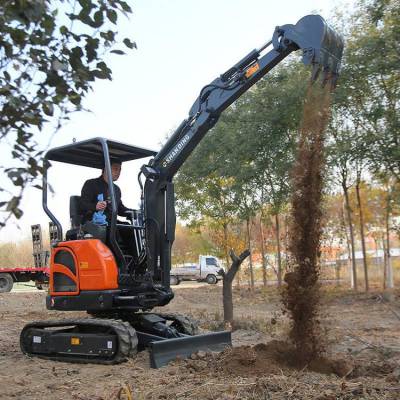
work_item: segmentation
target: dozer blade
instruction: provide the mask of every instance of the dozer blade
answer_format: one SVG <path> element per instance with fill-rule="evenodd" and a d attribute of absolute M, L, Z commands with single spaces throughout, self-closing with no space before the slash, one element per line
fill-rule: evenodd
<path fill-rule="evenodd" d="M 303 51 L 303 61 L 306 65 L 311 64 L 314 68 L 313 77 L 315 80 L 318 75 L 318 71 L 322 68 L 325 73 L 329 73 L 335 76 L 338 74 L 343 51 L 344 43 L 342 37 L 329 26 L 321 16 L 317 15 L 309 15 L 300 19 L 295 25 L 289 24 L 276 27 L 272 41 L 275 49 L 294 45 Z"/>
<path fill-rule="evenodd" d="M 178 338 L 166 339 L 151 341 L 148 345 L 150 353 L 150 362 L 152 368 L 159 368 L 167 364 L 171 361 L 177 358 L 187 358 L 192 354 L 198 351 L 222 351 L 226 348 L 232 346 L 230 331 L 225 331 L 208 334 L 205 334 L 193 336 L 186 336 Z M 141 340 L 140 335 L 139 337 L 139 343 Z"/>

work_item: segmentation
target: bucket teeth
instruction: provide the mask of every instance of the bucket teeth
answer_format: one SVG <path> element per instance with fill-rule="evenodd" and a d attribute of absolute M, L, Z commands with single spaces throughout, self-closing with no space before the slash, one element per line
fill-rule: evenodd
<path fill-rule="evenodd" d="M 311 81 L 314 82 L 317 80 L 320 74 L 321 70 L 321 65 L 316 63 L 314 64 L 313 64 L 311 77 Z"/>
<path fill-rule="evenodd" d="M 332 81 L 333 74 L 332 73 L 329 69 L 330 68 L 324 68 L 323 73 L 322 80 L 322 84 L 323 88 L 327 83 Z"/>
<path fill-rule="evenodd" d="M 318 80 L 321 75 L 322 75 L 321 82 L 322 87 L 325 87 L 328 83 L 333 90 L 336 86 L 337 78 L 338 78 L 338 74 L 333 72 L 327 67 L 322 68 L 320 64 L 313 64 L 311 76 L 311 82 L 314 83 Z"/>
<path fill-rule="evenodd" d="M 339 75 L 335 73 L 333 73 L 331 78 L 330 85 L 331 83 L 331 88 L 334 89 L 335 89 L 337 84 L 337 80 Z"/>

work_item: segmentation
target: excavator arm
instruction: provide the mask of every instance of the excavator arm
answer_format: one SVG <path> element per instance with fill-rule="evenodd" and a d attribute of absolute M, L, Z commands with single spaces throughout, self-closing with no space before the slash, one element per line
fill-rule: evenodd
<path fill-rule="evenodd" d="M 272 39 L 260 48 L 252 51 L 231 68 L 202 89 L 198 97 L 190 109 L 188 118 L 183 121 L 156 156 L 152 163 L 153 177 L 171 180 L 186 159 L 208 131 L 214 126 L 222 112 L 292 52 L 301 49 L 303 54 L 303 63 L 313 66 L 312 79 L 316 79 L 320 70 L 323 69 L 325 80 L 328 75 L 332 75 L 331 80 L 335 81 L 338 73 L 343 47 L 343 40 L 326 23 L 320 15 L 309 15 L 298 21 L 296 25 L 286 25 L 276 27 Z M 272 44 L 272 49 L 264 54 L 264 53 Z M 147 172 L 145 166 L 143 172 Z"/>
<path fill-rule="evenodd" d="M 294 51 L 301 50 L 304 64 L 312 66 L 312 80 L 316 80 L 322 69 L 324 82 L 328 79 L 334 83 L 338 74 L 343 50 L 343 39 L 318 15 L 309 15 L 302 18 L 294 25 L 290 24 L 276 27 L 272 39 L 260 48 L 252 51 L 231 68 L 202 89 L 198 97 L 190 109 L 188 118 L 184 120 L 149 164 L 142 166 L 141 172 L 147 177 L 144 188 L 144 207 L 148 269 L 157 281 L 162 282 L 165 287 L 169 285 L 170 256 L 171 248 L 174 239 L 175 223 L 174 197 L 172 179 L 182 165 L 205 135 L 216 123 L 221 113 L 272 69 Z M 272 50 L 267 50 L 272 44 Z"/>

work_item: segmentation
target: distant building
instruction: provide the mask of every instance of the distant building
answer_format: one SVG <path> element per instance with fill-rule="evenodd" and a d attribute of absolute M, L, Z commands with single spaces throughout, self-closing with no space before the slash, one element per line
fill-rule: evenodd
<path fill-rule="evenodd" d="M 375 250 L 367 250 L 366 252 L 367 254 L 367 258 L 376 258 L 383 259 L 384 257 L 384 253 L 383 249 L 379 249 Z M 391 248 L 390 251 L 390 255 L 393 257 L 400 257 L 400 248 Z M 363 259 L 363 255 L 362 251 L 355 251 L 355 258 L 356 260 Z M 346 253 L 341 255 L 339 258 L 341 260 L 348 260 L 350 254 Z"/>

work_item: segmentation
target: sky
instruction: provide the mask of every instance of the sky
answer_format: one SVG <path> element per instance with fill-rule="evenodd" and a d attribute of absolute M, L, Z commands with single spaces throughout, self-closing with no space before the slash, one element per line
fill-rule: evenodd
<path fill-rule="evenodd" d="M 248 53 L 271 39 L 275 26 L 295 23 L 304 15 L 318 13 L 328 20 L 334 8 L 350 9 L 354 1 L 324 0 L 288 0 L 284 2 L 261 0 L 140 0 L 134 2 L 130 1 L 134 14 L 128 19 L 122 17 L 119 31 L 122 37 L 128 37 L 137 43 L 138 48 L 123 56 L 114 55 L 106 60 L 113 72 L 113 81 L 96 81 L 83 105 L 91 111 L 73 114 L 69 123 L 63 127 L 52 140 L 52 147 L 100 136 L 142 147 L 159 150 L 165 138 L 186 116 L 202 87 L 227 70 Z M 56 192 L 49 197 L 50 208 L 63 224 L 64 229 L 68 228 L 69 195 L 78 195 L 85 180 L 99 176 L 99 171 L 91 168 L 68 166 L 55 163 L 49 172 L 49 181 Z M 0 242 L 16 241 L 30 236 L 30 225 L 39 223 L 46 228 L 49 220 L 41 208 L 41 192 L 36 188 L 27 189 L 22 205 L 24 216 L 19 220 L 12 220 L 0 232 Z M 120 179 L 116 182 L 122 188 L 122 200 L 127 207 L 137 207 L 140 195 L 137 180 L 138 169 L 146 160 L 124 163 Z M 1 144 L 0 159 L 6 159 L 8 149 Z M 0 177 L 0 183 L 4 182 L 5 177 Z"/>

